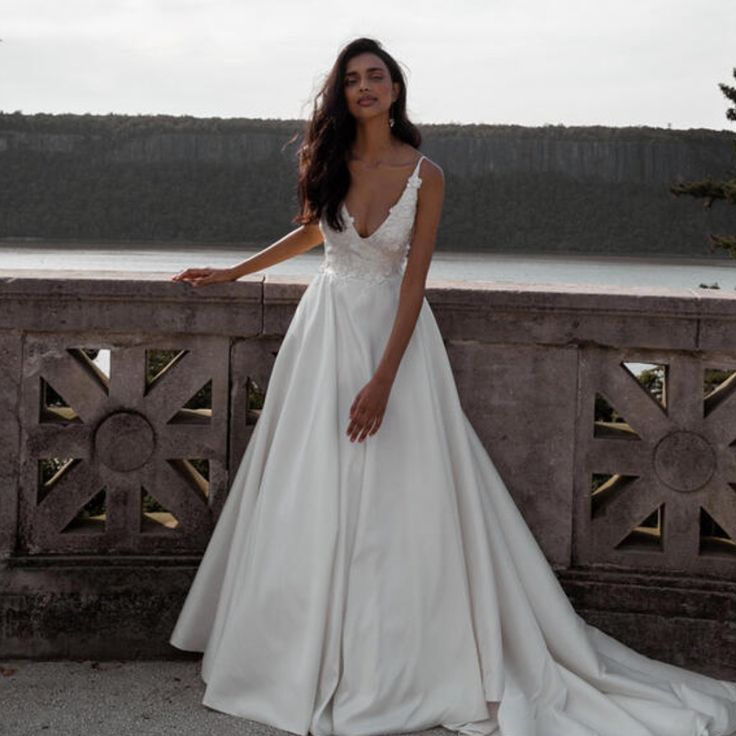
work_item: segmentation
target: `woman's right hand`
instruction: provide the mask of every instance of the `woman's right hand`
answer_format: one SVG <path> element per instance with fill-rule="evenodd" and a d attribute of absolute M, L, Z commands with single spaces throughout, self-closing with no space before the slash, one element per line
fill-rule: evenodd
<path fill-rule="evenodd" d="M 196 287 L 203 285 L 236 280 L 234 273 L 229 268 L 221 269 L 207 267 L 202 268 L 189 268 L 171 277 L 171 280 L 187 282 Z"/>

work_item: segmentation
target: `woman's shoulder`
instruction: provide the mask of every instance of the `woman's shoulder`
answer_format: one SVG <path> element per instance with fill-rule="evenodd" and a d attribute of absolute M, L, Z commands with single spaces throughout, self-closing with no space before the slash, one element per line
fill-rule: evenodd
<path fill-rule="evenodd" d="M 444 180 L 444 172 L 441 166 L 428 156 L 417 149 L 410 146 L 408 147 L 417 153 L 416 161 L 422 158 L 417 173 L 420 179 L 435 182 Z"/>

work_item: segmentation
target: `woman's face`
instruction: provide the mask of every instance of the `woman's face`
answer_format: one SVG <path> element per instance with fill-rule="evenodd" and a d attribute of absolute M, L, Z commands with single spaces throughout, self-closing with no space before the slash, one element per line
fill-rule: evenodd
<path fill-rule="evenodd" d="M 365 52 L 350 59 L 347 63 L 344 84 L 346 102 L 350 112 L 358 121 L 377 116 L 388 116 L 390 106 L 398 96 L 399 82 L 392 83 L 389 71 L 382 59 L 373 53 Z"/>

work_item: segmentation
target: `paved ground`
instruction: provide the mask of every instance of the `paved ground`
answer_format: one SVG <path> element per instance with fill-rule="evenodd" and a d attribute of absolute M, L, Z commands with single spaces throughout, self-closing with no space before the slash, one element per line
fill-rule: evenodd
<path fill-rule="evenodd" d="M 28 736 L 42 734 L 50 736 L 156 736 L 160 735 L 197 736 L 275 736 L 287 733 L 264 725 L 218 712 L 203 705 L 201 701 L 205 686 L 199 675 L 199 660 L 187 661 L 39 661 L 19 660 L 0 660 L 0 735 L 5 736 Z M 420 733 L 447 736 L 452 732 L 437 728 Z"/>

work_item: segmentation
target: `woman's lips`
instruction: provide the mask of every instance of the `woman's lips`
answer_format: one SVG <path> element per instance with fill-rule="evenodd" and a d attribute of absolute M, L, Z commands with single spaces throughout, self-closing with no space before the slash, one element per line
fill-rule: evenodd
<path fill-rule="evenodd" d="M 358 104 L 362 106 L 367 106 L 372 104 L 376 101 L 375 98 L 369 98 L 371 99 L 363 100 L 359 101 Z"/>

